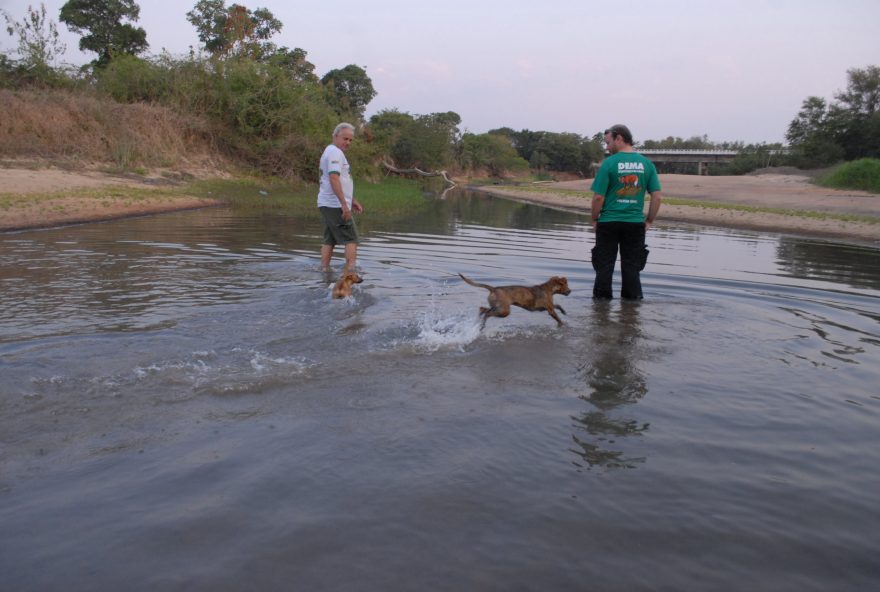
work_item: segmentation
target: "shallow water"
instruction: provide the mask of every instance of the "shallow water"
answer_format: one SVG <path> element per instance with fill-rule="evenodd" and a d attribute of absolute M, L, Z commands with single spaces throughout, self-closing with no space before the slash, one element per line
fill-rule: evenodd
<path fill-rule="evenodd" d="M 386 590 L 407 589 L 492 590 L 606 589 L 621 590 L 868 590 L 878 583 L 880 460 L 880 250 L 816 240 L 663 224 L 649 232 L 651 256 L 643 278 L 646 300 L 637 304 L 592 302 L 588 254 L 593 234 L 584 216 L 459 192 L 393 220 L 362 219 L 361 270 L 365 280 L 346 301 L 329 298 L 334 275 L 318 271 L 318 218 L 249 217 L 218 209 L 0 236 L 0 590 Z M 555 274 L 567 276 L 573 293 L 555 299 L 568 312 L 560 329 L 547 314 L 518 310 L 479 331 L 476 313 L 487 292 L 462 283 L 459 272 L 489 284 L 538 283 Z"/>

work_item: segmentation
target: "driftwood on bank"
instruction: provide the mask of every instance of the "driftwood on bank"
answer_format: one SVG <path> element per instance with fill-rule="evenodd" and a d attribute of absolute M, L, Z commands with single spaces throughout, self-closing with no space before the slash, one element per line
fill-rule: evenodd
<path fill-rule="evenodd" d="M 383 161 L 383 165 L 391 172 L 399 174 L 417 174 L 426 177 L 434 177 L 439 176 L 443 178 L 446 183 L 450 185 L 450 188 L 456 186 L 456 183 L 449 178 L 446 171 L 425 172 L 417 168 L 402 169 L 394 166 L 386 161 Z"/>

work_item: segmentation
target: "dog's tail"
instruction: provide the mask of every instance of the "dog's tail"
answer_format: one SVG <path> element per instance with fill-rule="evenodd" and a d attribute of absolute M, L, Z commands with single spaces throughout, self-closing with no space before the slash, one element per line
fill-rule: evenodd
<path fill-rule="evenodd" d="M 494 287 L 484 284 L 478 283 L 464 276 L 462 273 L 457 274 L 467 283 L 474 286 L 486 289 L 491 291 Z"/>

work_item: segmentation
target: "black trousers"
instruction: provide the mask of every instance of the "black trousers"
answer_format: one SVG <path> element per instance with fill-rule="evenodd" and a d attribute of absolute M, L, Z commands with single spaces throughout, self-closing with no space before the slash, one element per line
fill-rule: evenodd
<path fill-rule="evenodd" d="M 612 289 L 612 277 L 619 249 L 621 261 L 622 284 L 620 296 L 625 299 L 643 299 L 640 278 L 640 272 L 646 264 L 648 253 L 645 243 L 646 227 L 644 223 L 614 222 L 599 222 L 596 227 L 596 243 L 592 250 L 592 265 L 596 273 L 593 291 L 594 298 L 609 299 L 613 298 Z"/>

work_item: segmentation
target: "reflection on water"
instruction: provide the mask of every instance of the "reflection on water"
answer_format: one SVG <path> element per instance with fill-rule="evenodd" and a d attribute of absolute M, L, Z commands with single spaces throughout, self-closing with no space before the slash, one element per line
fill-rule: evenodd
<path fill-rule="evenodd" d="M 709 589 L 869 589 L 876 581 L 876 495 L 880 485 L 880 396 L 880 250 L 831 243 L 680 225 L 654 227 L 643 302 L 592 302 L 589 221 L 583 216 L 454 191 L 395 216 L 364 220 L 359 262 L 364 280 L 345 301 L 329 297 L 334 275 L 320 272 L 318 216 L 254 216 L 218 209 L 0 236 L 0 588 L 25 591 L 66 589 L 189 590 L 228 589 L 305 590 L 445 588 L 454 589 L 690 589 L 696 580 Z M 537 284 L 556 274 L 569 278 L 565 325 L 519 309 L 480 332 L 477 311 L 486 294 L 461 282 L 459 272 L 487 284 Z"/>
<path fill-rule="evenodd" d="M 575 451 L 590 467 L 595 465 L 613 468 L 631 468 L 644 461 L 644 457 L 627 457 L 623 451 L 610 449 L 618 444 L 618 440 L 630 436 L 638 436 L 648 430 L 649 425 L 630 418 L 620 417 L 621 408 L 636 402 L 648 393 L 647 379 L 638 367 L 643 361 L 645 347 L 639 325 L 640 303 L 622 302 L 613 314 L 608 301 L 594 301 L 593 306 L 594 311 L 588 344 L 591 354 L 588 361 L 578 367 L 587 385 L 589 394 L 579 395 L 591 408 L 575 418 L 577 430 L 587 435 L 573 435 L 573 439 L 579 448 Z"/>
<path fill-rule="evenodd" d="M 797 239 L 789 237 L 780 237 L 777 256 L 782 273 L 796 278 L 809 279 L 819 279 L 847 286 L 863 288 L 880 289 L 880 271 L 875 249 L 863 246 L 838 244 L 831 242 L 812 239 Z"/>

